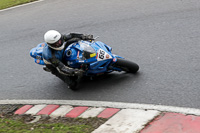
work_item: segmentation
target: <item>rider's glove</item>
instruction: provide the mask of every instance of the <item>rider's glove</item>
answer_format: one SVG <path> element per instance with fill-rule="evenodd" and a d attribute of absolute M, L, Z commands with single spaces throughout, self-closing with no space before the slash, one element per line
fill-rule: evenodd
<path fill-rule="evenodd" d="M 82 39 L 85 40 L 94 40 L 93 35 L 83 35 Z"/>

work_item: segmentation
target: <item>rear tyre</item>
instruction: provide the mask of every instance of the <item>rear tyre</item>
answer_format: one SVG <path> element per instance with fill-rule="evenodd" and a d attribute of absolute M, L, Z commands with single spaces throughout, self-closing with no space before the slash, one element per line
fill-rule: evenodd
<path fill-rule="evenodd" d="M 72 82 L 69 84 L 68 83 L 68 88 L 74 91 L 78 90 L 77 84 L 78 85 L 77 81 L 74 81 Z"/>
<path fill-rule="evenodd" d="M 67 83 L 69 89 L 73 90 L 75 90 L 73 91 L 78 90 L 78 77 L 74 76 L 76 77 L 65 77 L 65 83 Z"/>
<path fill-rule="evenodd" d="M 117 62 L 115 63 L 115 67 L 117 67 L 123 70 L 124 71 L 128 72 L 129 73 L 135 73 L 139 70 L 139 66 L 135 63 L 124 59 L 118 58 L 117 57 Z"/>

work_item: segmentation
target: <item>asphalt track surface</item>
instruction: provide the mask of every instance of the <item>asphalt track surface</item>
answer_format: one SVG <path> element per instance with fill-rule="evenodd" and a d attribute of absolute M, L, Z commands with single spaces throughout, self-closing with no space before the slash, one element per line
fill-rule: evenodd
<path fill-rule="evenodd" d="M 177 106 L 182 107 L 200 108 L 199 98 L 200 90 L 200 83 L 199 79 L 200 65 L 199 53 L 200 49 L 200 0 L 186 0 L 182 1 L 166 0 L 162 1 L 158 0 L 127 0 L 123 1 L 115 0 L 103 0 L 99 1 L 85 0 L 76 1 L 66 0 L 46 0 L 33 4 L 0 12 L 0 43 L 1 47 L 0 58 L 1 63 L 0 70 L 0 100 L 11 99 L 40 99 L 81 100 L 102 101 L 138 103 Z M 64 83 L 49 73 L 44 72 L 41 66 L 35 64 L 29 55 L 30 49 L 43 41 L 43 34 L 50 29 L 56 29 L 63 33 L 76 32 L 92 34 L 95 36 L 100 36 L 99 40 L 104 42 L 113 48 L 113 52 L 137 63 L 140 67 L 139 73 L 135 75 L 123 73 L 115 73 L 100 78 L 93 81 L 87 80 L 81 81 L 81 90 L 74 92 L 68 89 Z"/>

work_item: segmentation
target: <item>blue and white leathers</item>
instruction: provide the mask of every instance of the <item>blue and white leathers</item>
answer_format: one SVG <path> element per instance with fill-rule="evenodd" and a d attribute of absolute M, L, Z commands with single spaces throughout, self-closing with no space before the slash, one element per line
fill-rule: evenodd
<path fill-rule="evenodd" d="M 30 55 L 30 56 L 34 58 L 35 59 L 35 63 L 39 64 L 41 65 L 50 64 L 50 60 L 53 56 L 52 55 L 52 49 L 45 43 L 41 43 L 36 46 L 38 47 L 36 47 L 32 49 L 31 48 Z M 62 61 L 63 54 L 64 50 L 55 50 L 55 56 L 58 60 Z"/>
<path fill-rule="evenodd" d="M 50 59 L 53 58 L 52 51 L 52 49 L 47 45 L 45 45 L 43 49 L 43 54 L 42 55 L 45 60 L 45 64 L 47 62 L 50 62 Z M 58 60 L 62 61 L 63 53 L 64 50 L 55 50 L 54 52 L 55 56 Z"/>
<path fill-rule="evenodd" d="M 35 48 L 32 48 L 30 52 L 30 56 L 34 58 L 35 63 L 39 64 L 40 65 L 45 65 L 43 58 L 42 52 L 43 54 L 43 48 L 48 44 L 44 43 L 42 43 L 38 44 Z"/>

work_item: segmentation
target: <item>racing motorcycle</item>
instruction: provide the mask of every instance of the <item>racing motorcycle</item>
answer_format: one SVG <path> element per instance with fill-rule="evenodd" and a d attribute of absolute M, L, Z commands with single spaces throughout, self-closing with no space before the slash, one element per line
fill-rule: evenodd
<path fill-rule="evenodd" d="M 64 51 L 63 62 L 65 65 L 80 71 L 76 74 L 72 75 L 66 75 L 67 77 L 77 81 L 78 82 L 84 76 L 88 76 L 91 78 L 96 77 L 96 76 L 116 71 L 120 72 L 123 71 L 130 73 L 135 73 L 139 70 L 139 66 L 135 63 L 127 60 L 120 56 L 116 55 L 112 53 L 112 48 L 104 43 L 100 41 L 94 41 L 96 40 L 90 41 L 85 41 L 81 40 L 68 46 Z M 38 46 L 30 50 L 30 56 L 34 58 L 36 64 L 45 65 L 45 63 L 42 56 L 43 48 L 43 47 L 48 44 L 44 43 L 43 43 L 36 45 Z M 74 85 L 68 85 L 69 88 L 73 90 L 77 90 L 77 85 L 72 84 Z"/>

